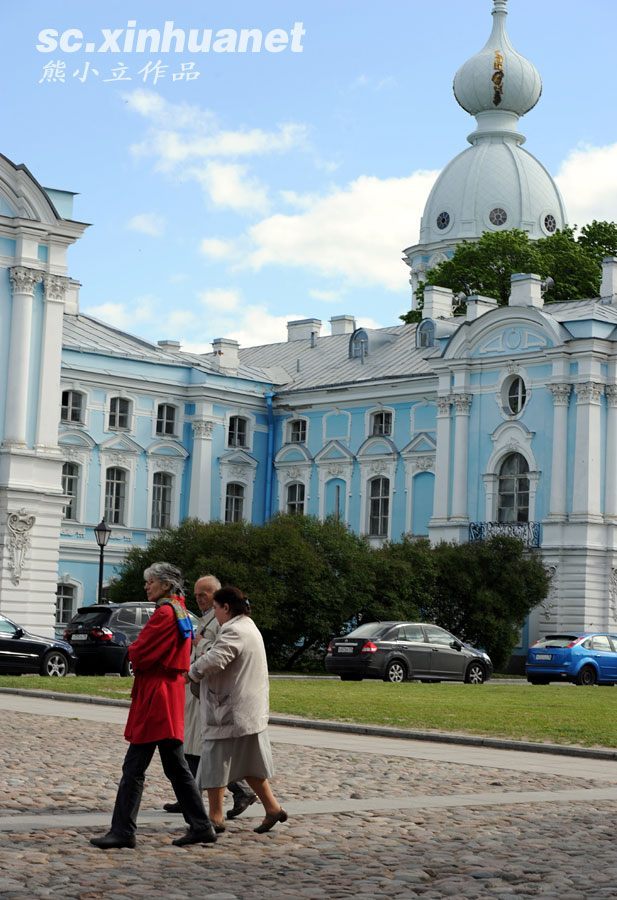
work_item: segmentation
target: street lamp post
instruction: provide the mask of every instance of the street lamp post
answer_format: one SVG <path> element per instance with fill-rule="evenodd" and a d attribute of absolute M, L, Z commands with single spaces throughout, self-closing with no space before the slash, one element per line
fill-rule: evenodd
<path fill-rule="evenodd" d="M 99 524 L 94 529 L 95 538 L 100 550 L 98 587 L 98 603 L 102 603 L 103 580 L 104 550 L 109 540 L 111 533 L 111 529 L 106 523 L 104 517 Z"/>

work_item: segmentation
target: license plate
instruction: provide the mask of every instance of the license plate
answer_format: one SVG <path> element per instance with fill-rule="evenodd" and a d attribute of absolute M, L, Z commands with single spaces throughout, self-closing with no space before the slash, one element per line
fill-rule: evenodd
<path fill-rule="evenodd" d="M 535 659 L 540 660 L 551 660 L 553 655 L 549 654 L 544 654 L 538 653 L 536 654 L 535 655 Z"/>
<path fill-rule="evenodd" d="M 340 646 L 337 648 L 339 653 L 353 653 L 354 647 L 352 646 Z"/>
<path fill-rule="evenodd" d="M 81 634 L 73 634 L 71 638 L 72 643 L 73 642 L 78 641 L 86 641 L 87 639 L 87 635 Z"/>

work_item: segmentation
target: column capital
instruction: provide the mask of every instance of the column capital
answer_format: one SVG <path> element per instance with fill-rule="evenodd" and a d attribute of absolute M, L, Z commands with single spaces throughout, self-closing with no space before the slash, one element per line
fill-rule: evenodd
<path fill-rule="evenodd" d="M 445 396 L 437 396 L 437 402 L 438 416 L 444 417 L 449 416 L 450 413 L 451 401 L 452 403 L 450 394 Z"/>
<path fill-rule="evenodd" d="M 456 415 L 469 415 L 472 403 L 473 397 L 471 394 L 465 393 L 455 393 L 451 395 L 452 402 L 454 405 Z"/>
<path fill-rule="evenodd" d="M 605 391 L 609 408 L 617 408 L 617 385 L 607 385 Z"/>
<path fill-rule="evenodd" d="M 599 404 L 603 393 L 604 393 L 604 385 L 597 382 L 589 381 L 575 385 L 575 389 L 578 404 L 584 403 Z"/>
<path fill-rule="evenodd" d="M 213 421 L 204 419 L 193 420 L 192 427 L 194 438 L 207 439 L 212 439 L 213 432 L 215 423 Z"/>
<path fill-rule="evenodd" d="M 43 277 L 43 273 L 37 270 L 19 266 L 11 267 L 9 271 L 12 288 L 14 294 L 23 294 L 32 296 L 36 285 L 42 281 Z"/>
<path fill-rule="evenodd" d="M 45 297 L 45 301 L 64 303 L 69 283 L 69 278 L 51 274 L 45 274 L 43 278 Z"/>
<path fill-rule="evenodd" d="M 566 406 L 568 405 L 572 387 L 570 384 L 562 383 L 548 384 L 548 388 L 552 395 L 554 406 Z"/>

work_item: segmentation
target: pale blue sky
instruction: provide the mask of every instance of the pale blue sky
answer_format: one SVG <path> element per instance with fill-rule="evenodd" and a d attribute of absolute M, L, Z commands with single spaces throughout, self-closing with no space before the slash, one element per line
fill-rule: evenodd
<path fill-rule="evenodd" d="M 1 152 L 17 163 L 24 162 L 43 185 L 76 191 L 74 217 L 93 225 L 70 255 L 71 274 L 83 282 L 81 308 L 151 340 L 170 337 L 205 351 L 214 336 L 235 336 L 244 344 L 284 339 L 284 317 L 318 316 L 326 323 L 330 316 L 348 312 L 369 323 L 393 324 L 409 304 L 408 276 L 399 251 L 416 240 L 424 198 L 438 170 L 465 146 L 474 121 L 456 105 L 450 86 L 456 69 L 483 45 L 491 28 L 491 0 L 384 0 L 300 0 L 249 2 L 142 0 L 98 3 L 30 0 L 2 11 L 0 46 L 5 82 Z M 540 103 L 520 124 L 530 150 L 558 177 L 573 222 L 617 217 L 617 122 L 614 113 L 612 58 L 617 12 L 615 0 L 509 0 L 508 30 L 515 47 L 537 65 L 545 85 Z M 303 52 L 231 54 L 41 53 L 35 49 L 41 29 L 77 29 L 99 44 L 101 28 L 124 29 L 132 18 L 140 28 L 162 28 L 168 18 L 181 28 L 291 28 L 296 21 L 304 24 Z M 65 82 L 41 82 L 44 64 L 65 62 Z M 138 71 L 158 58 L 168 67 L 157 85 Z M 201 75 L 192 81 L 171 79 L 189 61 Z M 122 61 L 132 81 L 103 82 Z M 83 82 L 85 62 L 92 68 Z"/>

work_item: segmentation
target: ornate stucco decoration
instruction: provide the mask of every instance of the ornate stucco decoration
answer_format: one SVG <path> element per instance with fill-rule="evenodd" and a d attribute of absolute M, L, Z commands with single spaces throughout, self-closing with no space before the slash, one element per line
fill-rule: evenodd
<path fill-rule="evenodd" d="M 90 453 L 86 450 L 72 448 L 73 447 L 61 446 L 62 455 L 65 461 L 77 463 L 81 465 L 85 464 L 89 458 Z"/>
<path fill-rule="evenodd" d="M 181 464 L 179 460 L 164 456 L 152 457 L 152 466 L 154 471 L 160 471 L 172 474 L 178 474 Z"/>
<path fill-rule="evenodd" d="M 370 463 L 368 467 L 369 473 L 373 475 L 381 475 L 388 472 L 390 465 L 386 460 L 377 460 Z"/>
<path fill-rule="evenodd" d="M 195 438 L 210 439 L 212 438 L 214 427 L 214 422 L 209 420 L 200 420 L 202 419 L 193 421 L 192 428 Z"/>
<path fill-rule="evenodd" d="M 344 475 L 346 471 L 347 467 L 341 463 L 337 463 L 331 464 L 326 468 L 326 476 L 333 478 Z"/>
<path fill-rule="evenodd" d="M 612 568 L 610 574 L 608 588 L 609 604 L 612 617 L 614 621 L 617 621 L 617 568 Z"/>
<path fill-rule="evenodd" d="M 451 400 L 455 407 L 455 415 L 469 415 L 473 398 L 471 394 L 462 393 L 460 394 L 452 394 Z"/>
<path fill-rule="evenodd" d="M 8 513 L 7 524 L 9 534 L 8 541 L 8 561 L 12 576 L 12 581 L 15 586 L 19 584 L 27 552 L 30 546 L 30 533 L 36 521 L 36 517 L 28 512 L 24 507 L 15 512 Z"/>
<path fill-rule="evenodd" d="M 127 457 L 125 452 L 119 451 L 106 451 L 105 456 L 107 463 L 113 466 L 122 467 L 126 466 L 127 462 Z"/>
<path fill-rule="evenodd" d="M 437 404 L 438 416 L 449 416 L 450 412 L 451 400 L 451 396 L 441 396 L 437 398 Z"/>
<path fill-rule="evenodd" d="M 613 408 L 617 407 L 617 385 L 607 385 L 605 391 L 607 399 L 608 406 Z"/>
<path fill-rule="evenodd" d="M 420 472 L 433 471 L 435 467 L 435 456 L 420 456 L 412 458 L 412 468 L 414 472 Z"/>
<path fill-rule="evenodd" d="M 16 294 L 20 294 L 33 295 L 36 284 L 42 282 L 43 275 L 40 271 L 18 266 L 10 269 L 10 278 L 13 291 Z"/>
<path fill-rule="evenodd" d="M 45 299 L 49 301 L 63 303 L 65 299 L 69 283 L 69 279 L 65 277 L 51 274 L 46 274 L 44 277 Z"/>
<path fill-rule="evenodd" d="M 551 392 L 553 399 L 554 406 L 566 406 L 568 405 L 571 392 L 571 384 L 559 383 L 557 384 L 552 384 L 548 385 L 549 391 Z"/>
<path fill-rule="evenodd" d="M 599 404 L 604 390 L 604 385 L 596 382 L 589 381 L 575 385 L 575 390 L 577 397 L 577 401 L 580 403 L 590 403 Z"/>

